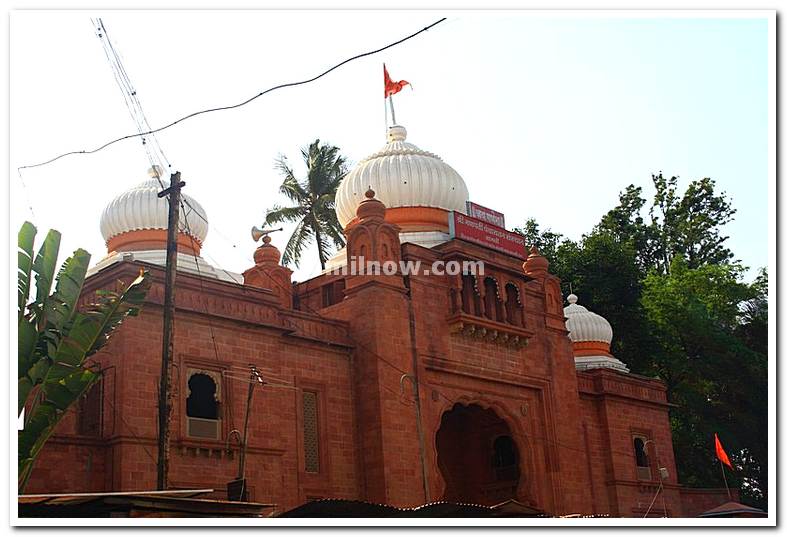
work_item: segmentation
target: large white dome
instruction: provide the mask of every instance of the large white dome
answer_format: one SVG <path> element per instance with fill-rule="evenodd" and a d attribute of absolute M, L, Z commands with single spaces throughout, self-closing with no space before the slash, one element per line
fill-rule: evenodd
<path fill-rule="evenodd" d="M 119 195 L 107 205 L 101 216 L 100 227 L 103 238 L 107 241 L 113 237 L 131 231 L 151 229 L 167 229 L 168 219 L 168 203 L 166 198 L 160 198 L 156 195 L 162 190 L 153 170 L 151 170 L 152 179 L 147 180 Z M 184 229 L 186 221 L 192 236 L 202 245 L 208 233 L 207 215 L 202 207 L 195 199 L 182 192 L 183 205 L 179 213 L 180 228 Z M 162 179 L 163 184 L 168 187 L 169 180 Z"/>
<path fill-rule="evenodd" d="M 573 343 L 582 342 L 602 342 L 610 345 L 613 335 L 613 331 L 609 322 L 601 316 L 590 311 L 586 308 L 577 304 L 578 297 L 571 293 L 567 298 L 569 305 L 564 308 L 564 314 L 566 318 L 566 327 L 569 331 L 569 337 Z"/>
<path fill-rule="evenodd" d="M 464 179 L 438 156 L 405 141 L 407 133 L 403 126 L 394 126 L 389 128 L 387 144 L 379 151 L 362 160 L 342 181 L 336 194 L 336 213 L 340 224 L 344 227 L 354 218 L 357 206 L 364 198 L 364 194 L 370 187 L 375 193 L 377 198 L 389 208 L 408 207 L 427 207 L 464 212 L 469 195 Z"/>

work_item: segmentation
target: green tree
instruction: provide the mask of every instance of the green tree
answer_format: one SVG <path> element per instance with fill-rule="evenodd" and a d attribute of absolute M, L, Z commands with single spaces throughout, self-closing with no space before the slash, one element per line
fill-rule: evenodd
<path fill-rule="evenodd" d="M 684 257 L 689 267 L 695 268 L 705 264 L 721 264 L 732 262 L 732 253 L 724 244 L 728 237 L 721 234 L 721 227 L 731 221 L 735 213 L 725 193 L 716 193 L 714 180 L 707 178 L 692 181 L 681 196 L 677 191 L 677 177 L 665 178 L 661 172 L 652 176 L 655 195 L 648 209 L 650 221 L 646 223 L 641 214 L 647 203 L 643 197 L 641 188 L 630 184 L 619 196 L 619 205 L 604 215 L 599 225 L 610 232 L 622 241 L 629 243 L 637 250 L 639 264 L 643 271 L 655 269 L 663 274 L 669 270 L 672 258 L 678 255 Z"/>
<path fill-rule="evenodd" d="M 580 297 L 580 302 L 609 320 L 615 333 L 611 351 L 635 372 L 664 380 L 670 401 L 677 406 L 670 413 L 680 481 L 691 486 L 721 486 L 722 480 L 713 449 L 713 432 L 723 437 L 726 449 L 740 471 L 730 477 L 731 485 L 740 486 L 744 500 L 761 507 L 767 499 L 767 372 L 768 274 L 763 270 L 752 286 L 742 282 L 743 267 L 735 262 L 721 230 L 736 214 L 725 194 L 716 192 L 713 180 L 706 178 L 691 182 L 681 195 L 677 190 L 677 177 L 665 178 L 661 173 L 652 176 L 655 193 L 650 203 L 642 196 L 642 188 L 630 184 L 620 195 L 619 204 L 603 216 L 599 224 L 576 243 L 551 230 L 542 231 L 532 219 L 520 230 L 529 244 L 537 245 L 550 260 L 550 271 L 561 278 L 564 295 L 572 288 Z"/>
<path fill-rule="evenodd" d="M 521 234 L 525 239 L 525 243 L 528 248 L 534 246 L 538 249 L 540 254 L 548 259 L 552 264 L 556 259 L 557 248 L 566 240 L 561 234 L 553 232 L 549 229 L 541 231 L 540 226 L 534 218 L 529 218 L 521 228 L 514 228 L 513 232 Z"/>
<path fill-rule="evenodd" d="M 730 485 L 741 486 L 744 497 L 753 503 L 762 503 L 767 493 L 767 353 L 757 352 L 742 336 L 742 314 L 747 304 L 762 304 L 757 285 L 751 286 L 740 281 L 742 267 L 735 264 L 706 264 L 693 269 L 681 255 L 673 258 L 668 272 L 662 275 L 653 270 L 643 281 L 642 303 L 646 314 L 646 320 L 656 342 L 650 354 L 650 365 L 654 372 L 667 386 L 669 400 L 676 405 L 671 412 L 674 447 L 680 455 L 676 461 L 681 482 L 694 486 L 721 485 L 722 480 L 713 449 L 713 433 L 719 433 L 732 460 L 741 471 L 730 475 Z"/>
<path fill-rule="evenodd" d="M 291 223 L 298 222 L 285 248 L 282 259 L 284 264 L 299 266 L 304 248 L 314 239 L 317 246 L 320 263 L 323 270 L 333 247 L 342 248 L 345 244 L 343 231 L 335 212 L 335 198 L 338 186 L 348 170 L 345 158 L 339 154 L 339 148 L 328 144 L 321 144 L 319 138 L 306 148 L 302 148 L 301 153 L 307 169 L 307 176 L 300 182 L 284 156 L 280 156 L 276 162 L 276 167 L 284 178 L 279 191 L 295 205 L 286 207 L 277 205 L 267 211 L 265 219 L 267 224 Z"/>
<path fill-rule="evenodd" d="M 55 272 L 60 243 L 60 232 L 50 230 L 38 252 L 34 256 L 35 227 L 27 221 L 18 233 L 18 414 L 24 412 L 24 428 L 18 434 L 19 493 L 23 492 L 38 454 L 66 412 L 94 383 L 100 376 L 86 365 L 86 359 L 100 349 L 127 315 L 136 315 L 149 287 L 149 279 L 142 274 L 121 293 L 98 291 L 98 303 L 77 309 L 91 255 L 79 248 L 66 260 L 55 277 Z M 31 277 L 35 274 L 34 299 L 29 303 L 32 292 Z M 54 282 L 54 292 L 50 294 Z"/>
<path fill-rule="evenodd" d="M 550 261 L 550 271 L 560 278 L 563 296 L 573 292 L 579 296 L 581 304 L 605 317 L 612 324 L 615 335 L 612 344 L 612 352 L 636 373 L 647 373 L 647 350 L 650 344 L 640 300 L 643 274 L 637 262 L 637 252 L 632 242 L 623 241 L 608 230 L 598 227 L 577 242 L 566 239 L 560 234 L 549 230 L 542 231 L 534 220 L 530 218 L 519 232 L 525 236 L 527 245 L 536 245 L 541 253 Z"/>

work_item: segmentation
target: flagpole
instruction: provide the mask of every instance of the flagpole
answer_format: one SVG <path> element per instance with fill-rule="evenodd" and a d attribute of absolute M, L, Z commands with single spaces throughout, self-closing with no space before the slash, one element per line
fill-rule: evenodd
<path fill-rule="evenodd" d="M 724 468 L 724 466 L 721 460 L 719 460 L 720 468 L 722 472 L 723 477 L 726 490 L 728 495 L 728 500 L 732 500 L 731 494 L 728 485 L 726 478 L 726 474 Z"/>
<path fill-rule="evenodd" d="M 394 125 L 398 124 L 396 123 L 395 112 L 392 99 L 392 95 L 389 95 L 388 99 L 389 101 L 391 112 L 393 126 Z"/>
<path fill-rule="evenodd" d="M 388 108 L 386 103 L 386 99 L 384 99 L 385 122 L 385 133 L 387 139 L 388 125 Z"/>

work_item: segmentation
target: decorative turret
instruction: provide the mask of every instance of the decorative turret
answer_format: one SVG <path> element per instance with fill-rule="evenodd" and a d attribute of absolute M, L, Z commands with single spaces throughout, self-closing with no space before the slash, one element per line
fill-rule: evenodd
<path fill-rule="evenodd" d="M 381 222 L 385 219 L 386 211 L 386 206 L 379 200 L 375 198 L 375 193 L 370 187 L 365 193 L 365 198 L 358 206 L 356 210 L 357 222 L 364 222 L 362 223 L 373 221 Z"/>
<path fill-rule="evenodd" d="M 537 248 L 534 246 L 530 248 L 530 253 L 523 265 L 523 269 L 526 275 L 536 279 L 543 280 L 548 273 L 549 261 L 543 256 L 539 252 Z"/>
<path fill-rule="evenodd" d="M 346 253 L 350 266 L 350 273 L 347 282 L 347 288 L 369 279 L 388 280 L 391 284 L 402 285 L 401 276 L 398 271 L 401 249 L 399 238 L 400 228 L 387 221 L 387 208 L 380 200 L 376 199 L 374 190 L 368 188 L 365 193 L 365 198 L 356 208 L 356 217 L 345 229 L 347 240 Z"/>
<path fill-rule="evenodd" d="M 566 328 L 568 329 L 574 352 L 576 366 L 578 370 L 584 370 L 596 368 L 609 368 L 624 372 L 630 371 L 625 364 L 613 356 L 610 351 L 610 346 L 613 335 L 612 327 L 606 319 L 582 306 L 577 304 L 578 298 L 575 294 L 570 294 L 567 298 L 569 305 L 563 309 L 566 320 Z"/>
<path fill-rule="evenodd" d="M 277 295 L 282 306 L 286 308 L 292 308 L 293 298 L 291 276 L 292 270 L 279 264 L 281 253 L 271 242 L 270 231 L 261 232 L 253 227 L 252 234 L 256 241 L 261 235 L 263 244 L 255 250 L 254 255 L 255 266 L 243 272 L 243 280 L 245 285 L 268 289 L 272 291 Z"/>

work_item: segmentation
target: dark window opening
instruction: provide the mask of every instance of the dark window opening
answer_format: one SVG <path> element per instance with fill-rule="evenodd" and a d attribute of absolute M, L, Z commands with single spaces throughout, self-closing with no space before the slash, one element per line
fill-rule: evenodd
<path fill-rule="evenodd" d="M 647 452 L 646 446 L 647 440 L 643 437 L 634 437 L 633 441 L 634 445 L 635 458 L 636 462 L 637 478 L 641 480 L 649 480 L 652 478 L 649 458 Z"/>
<path fill-rule="evenodd" d="M 511 436 L 501 436 L 496 439 L 494 443 L 494 460 L 493 464 L 496 468 L 505 467 L 516 465 L 517 461 L 516 448 Z"/>
<path fill-rule="evenodd" d="M 506 285 L 506 301 L 505 305 L 506 317 L 506 321 L 510 324 L 517 325 L 517 326 L 521 325 L 521 321 L 520 306 L 518 301 L 519 295 L 517 287 L 514 284 L 510 283 Z"/>
<path fill-rule="evenodd" d="M 518 457 L 516 445 L 510 436 L 501 436 L 495 439 L 493 446 L 493 467 L 495 471 L 495 478 L 499 481 L 508 481 L 516 479 L 518 475 Z"/>
<path fill-rule="evenodd" d="M 322 298 L 322 307 L 327 307 L 342 301 L 344 297 L 345 284 L 344 280 L 339 280 L 328 284 L 321 287 Z"/>
<path fill-rule="evenodd" d="M 496 281 L 492 278 L 485 278 L 484 283 L 485 297 L 485 315 L 489 320 L 502 321 L 502 304 L 498 296 L 498 289 Z"/>
<path fill-rule="evenodd" d="M 321 287 L 322 295 L 322 307 L 327 307 L 335 303 L 334 296 L 334 292 L 333 285 L 329 284 Z"/>
<path fill-rule="evenodd" d="M 196 373 L 191 376 L 188 381 L 189 393 L 186 403 L 186 410 L 187 416 L 196 418 L 217 420 L 219 416 L 218 405 L 216 398 L 217 387 L 214 380 L 208 374 Z"/>
<path fill-rule="evenodd" d="M 645 447 L 644 439 L 638 437 L 634 439 L 635 456 L 636 458 L 636 463 L 638 467 L 649 467 L 649 463 Z"/>
<path fill-rule="evenodd" d="M 480 297 L 476 291 L 475 286 L 475 278 L 471 275 L 462 275 L 462 309 L 464 313 L 479 316 L 481 311 L 480 302 Z"/>

